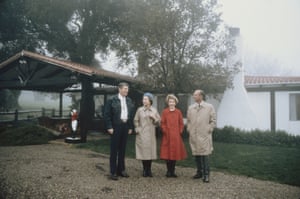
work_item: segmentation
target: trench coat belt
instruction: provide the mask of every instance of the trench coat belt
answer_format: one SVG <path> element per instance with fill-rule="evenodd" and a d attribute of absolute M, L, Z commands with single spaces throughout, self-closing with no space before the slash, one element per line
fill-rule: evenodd
<path fill-rule="evenodd" d="M 121 119 L 122 124 L 123 123 L 127 123 L 128 120 L 126 119 Z"/>

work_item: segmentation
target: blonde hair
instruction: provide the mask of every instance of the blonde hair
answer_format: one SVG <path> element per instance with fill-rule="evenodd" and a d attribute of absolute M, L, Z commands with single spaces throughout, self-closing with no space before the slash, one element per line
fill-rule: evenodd
<path fill-rule="evenodd" d="M 167 105 L 170 99 L 174 99 L 176 104 L 178 104 L 179 100 L 178 99 L 175 95 L 171 94 L 168 94 L 165 100 L 165 101 Z"/>

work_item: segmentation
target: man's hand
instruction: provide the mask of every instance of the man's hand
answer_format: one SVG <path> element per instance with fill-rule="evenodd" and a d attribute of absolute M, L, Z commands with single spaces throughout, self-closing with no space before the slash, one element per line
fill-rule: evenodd
<path fill-rule="evenodd" d="M 112 135 L 114 131 L 112 128 L 107 130 L 110 135 Z"/>
<path fill-rule="evenodd" d="M 129 135 L 132 134 L 132 129 L 129 129 L 128 132 Z"/>

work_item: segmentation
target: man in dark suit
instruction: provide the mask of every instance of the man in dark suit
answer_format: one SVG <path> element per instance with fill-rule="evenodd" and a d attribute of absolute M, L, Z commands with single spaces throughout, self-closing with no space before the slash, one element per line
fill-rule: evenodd
<path fill-rule="evenodd" d="M 133 116 L 134 106 L 131 99 L 127 97 L 129 89 L 129 85 L 125 82 L 121 82 L 118 86 L 119 93 L 111 97 L 107 102 L 104 108 L 104 118 L 106 126 L 107 132 L 111 135 L 110 152 L 110 178 L 113 180 L 118 180 L 118 176 L 125 177 L 129 177 L 125 169 L 125 154 L 127 139 L 128 134 L 131 134 L 133 129 Z"/>

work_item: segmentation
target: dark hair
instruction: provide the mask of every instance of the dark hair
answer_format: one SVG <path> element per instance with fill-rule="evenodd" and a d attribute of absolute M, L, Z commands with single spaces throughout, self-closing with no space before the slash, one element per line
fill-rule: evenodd
<path fill-rule="evenodd" d="M 206 95 L 204 91 L 203 90 L 199 90 L 200 94 L 201 94 L 204 101 L 206 100 Z"/>
<path fill-rule="evenodd" d="M 151 100 L 149 96 L 145 95 L 142 97 L 147 97 L 150 102 L 151 105 L 153 105 L 153 101 L 152 98 Z"/>
<path fill-rule="evenodd" d="M 121 82 L 118 84 L 118 88 L 121 88 L 125 86 L 129 87 L 129 84 L 126 82 Z"/>

